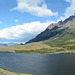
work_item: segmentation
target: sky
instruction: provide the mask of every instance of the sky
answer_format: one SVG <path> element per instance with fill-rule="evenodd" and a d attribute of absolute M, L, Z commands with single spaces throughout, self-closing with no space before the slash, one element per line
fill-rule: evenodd
<path fill-rule="evenodd" d="M 74 14 L 75 12 L 75 0 L 0 0 L 0 43 L 6 43 L 10 42 L 17 43 L 24 42 L 24 43 L 33 38 L 40 33 L 46 29 L 48 25 L 52 24 L 50 23 L 55 23 L 61 20 L 63 20 L 68 17 Z"/>

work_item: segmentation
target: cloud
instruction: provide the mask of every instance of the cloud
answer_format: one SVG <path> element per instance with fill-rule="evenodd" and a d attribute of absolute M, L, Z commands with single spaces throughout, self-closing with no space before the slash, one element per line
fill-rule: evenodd
<path fill-rule="evenodd" d="M 75 0 L 64 0 L 70 4 L 70 6 L 66 8 L 64 15 L 59 17 L 59 20 L 58 18 L 57 22 L 61 20 L 63 21 L 64 20 L 70 16 L 75 14 Z"/>
<path fill-rule="evenodd" d="M 0 25 L 1 24 L 4 22 L 0 21 Z"/>
<path fill-rule="evenodd" d="M 17 19 L 15 19 L 15 22 L 19 22 L 19 20 Z"/>
<path fill-rule="evenodd" d="M 11 10 L 11 11 L 16 10 L 23 12 L 27 12 L 31 14 L 36 16 L 43 17 L 54 16 L 58 16 L 58 12 L 53 12 L 49 9 L 48 9 L 46 4 L 44 0 L 17 0 L 17 7 L 16 7 L 12 9 Z"/>
<path fill-rule="evenodd" d="M 45 23 L 40 23 L 38 20 L 37 22 L 25 23 L 22 25 L 13 26 L 9 28 L 6 28 L 2 30 L 0 30 L 0 41 L 3 42 L 10 42 L 8 41 L 13 42 L 24 42 L 25 40 L 25 42 L 35 37 L 36 35 L 45 30 L 46 27 L 51 23 L 53 22 L 49 21 Z"/>
<path fill-rule="evenodd" d="M 69 2 L 70 6 L 66 8 L 65 15 L 67 17 L 74 14 L 75 12 L 75 0 L 66 0 L 64 1 Z"/>

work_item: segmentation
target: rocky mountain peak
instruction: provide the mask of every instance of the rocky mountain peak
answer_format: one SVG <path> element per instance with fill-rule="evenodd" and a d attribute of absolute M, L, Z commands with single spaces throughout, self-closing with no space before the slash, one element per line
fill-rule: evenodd
<path fill-rule="evenodd" d="M 63 24 L 68 23 L 66 22 L 71 21 L 75 18 L 75 14 L 69 17 L 63 21 Z"/>
<path fill-rule="evenodd" d="M 58 23 L 53 23 L 48 26 L 45 31 L 42 32 L 33 39 L 27 42 L 27 43 L 34 42 L 43 41 L 56 36 L 57 35 L 59 35 L 63 30 L 68 29 L 74 29 L 75 27 L 75 14 L 69 17 L 63 21 L 59 21 Z"/>

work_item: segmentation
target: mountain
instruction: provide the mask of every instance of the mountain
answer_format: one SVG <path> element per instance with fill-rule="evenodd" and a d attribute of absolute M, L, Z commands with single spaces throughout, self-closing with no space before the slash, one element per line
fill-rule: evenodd
<path fill-rule="evenodd" d="M 46 53 L 50 54 L 61 53 L 75 53 L 75 15 L 73 15 L 69 17 L 63 21 L 59 21 L 58 23 L 53 23 L 48 26 L 45 31 L 42 32 L 34 38 L 29 41 L 25 44 L 19 45 L 9 46 L 11 47 L 0 48 L 0 51 L 6 51 L 13 52 L 28 53 Z"/>
<path fill-rule="evenodd" d="M 7 44 L 0 44 L 0 48 L 7 47 Z"/>
<path fill-rule="evenodd" d="M 63 21 L 59 21 L 58 23 L 53 23 L 48 26 L 45 31 L 42 32 L 34 38 L 27 42 L 26 44 L 30 43 L 39 42 L 39 43 L 42 42 L 42 43 L 54 48 L 57 47 L 55 48 L 59 51 L 57 52 L 61 51 L 59 52 L 65 52 L 63 53 L 67 52 L 71 52 L 75 53 L 75 15 L 73 15 L 69 17 Z M 60 50 L 58 49 L 61 48 Z"/>
<path fill-rule="evenodd" d="M 11 46 L 19 44 L 17 43 L 10 42 L 6 44 L 9 46 Z"/>
<path fill-rule="evenodd" d="M 71 16 L 65 20 L 64 21 L 60 21 L 57 23 L 53 23 L 46 28 L 46 30 L 41 33 L 31 40 L 26 43 L 36 42 L 43 41 L 44 41 L 51 38 L 56 36 L 67 30 L 72 30 L 73 29 L 74 31 L 75 25 L 75 15 L 73 15 Z"/>

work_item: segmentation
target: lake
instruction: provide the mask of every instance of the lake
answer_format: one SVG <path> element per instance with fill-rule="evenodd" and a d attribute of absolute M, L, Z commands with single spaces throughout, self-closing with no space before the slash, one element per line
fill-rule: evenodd
<path fill-rule="evenodd" d="M 32 54 L 18 53 L 10 53 L 0 52 L 0 68 L 5 68 L 10 71 L 15 72 L 28 73 L 34 75 L 75 75 L 75 54 Z"/>

